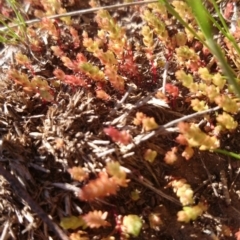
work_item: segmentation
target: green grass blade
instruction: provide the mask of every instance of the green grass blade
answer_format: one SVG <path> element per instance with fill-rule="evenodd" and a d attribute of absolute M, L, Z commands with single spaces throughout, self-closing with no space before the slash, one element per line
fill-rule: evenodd
<path fill-rule="evenodd" d="M 15 44 L 19 42 L 25 43 L 26 40 L 27 42 L 26 31 L 26 24 L 23 16 L 21 10 L 20 11 L 21 7 L 15 0 L 6 0 L 9 6 L 15 14 L 15 18 L 13 19 L 8 18 L 0 14 L 0 25 L 5 26 L 4 31 L 0 31 L 0 42 L 4 44 Z M 11 27 L 9 23 L 13 23 L 16 22 L 17 27 Z M 16 28 L 18 28 L 17 32 Z"/>
<path fill-rule="evenodd" d="M 225 150 L 221 149 L 216 149 L 213 151 L 227 156 L 232 157 L 236 159 L 240 160 L 240 154 L 239 154 Z"/>
<path fill-rule="evenodd" d="M 0 22 L 0 24 L 6 27 L 6 30 L 4 31 L 0 31 L 0 42 L 4 44 L 9 43 L 13 43 L 17 41 L 20 41 L 19 35 L 16 34 L 16 31 L 7 24 L 4 22 L 8 19 L 5 19 L 5 21 L 1 19 Z"/>
<path fill-rule="evenodd" d="M 213 38 L 212 27 L 210 24 L 210 20 L 208 16 L 207 12 L 203 5 L 201 0 L 197 0 L 191 1 L 193 0 L 187 0 L 188 3 L 191 7 L 197 21 L 199 26 L 201 29 L 206 39 L 211 39 Z"/>
<path fill-rule="evenodd" d="M 208 47 L 206 42 L 197 34 L 195 30 L 190 27 L 189 27 L 188 23 L 185 22 L 174 8 L 170 5 L 168 1 L 170 0 L 159 0 L 159 2 L 163 3 L 167 9 L 169 13 L 173 15 L 182 25 L 192 33 L 194 37 L 200 41 L 201 43 L 207 47 Z"/>
<path fill-rule="evenodd" d="M 21 12 L 19 9 L 21 9 L 21 8 L 18 3 L 14 0 L 7 0 L 8 3 L 14 12 L 17 20 L 17 24 L 18 22 L 20 29 L 21 27 L 23 31 L 24 29 L 25 31 L 26 27 L 25 21 Z"/>
<path fill-rule="evenodd" d="M 209 17 L 211 20 L 222 34 L 232 43 L 234 48 L 238 53 L 240 56 L 240 48 L 237 43 L 235 39 L 231 33 L 229 32 L 229 28 L 226 23 L 219 9 L 215 0 L 210 0 L 213 5 L 216 12 L 220 20 L 223 27 L 223 28 L 219 25 L 217 21 L 212 17 L 210 13 L 207 13 Z"/>
<path fill-rule="evenodd" d="M 219 46 L 214 40 L 213 37 L 212 28 L 209 17 L 208 16 L 206 8 L 203 5 L 201 0 L 197 0 L 191 1 L 193 0 L 187 0 L 188 3 L 191 7 L 194 13 L 199 26 L 203 33 L 206 39 L 207 44 L 209 47 L 209 49 L 212 53 L 217 59 L 224 73 L 227 77 L 229 84 L 233 85 L 236 94 L 240 97 L 240 87 L 235 78 L 236 78 L 234 72 L 227 62 L 226 59 Z"/>
<path fill-rule="evenodd" d="M 226 33 L 227 31 L 228 33 L 229 29 L 222 15 L 218 6 L 217 5 L 216 1 L 214 0 L 210 0 L 210 1 L 212 4 L 218 16 L 223 27 Z"/>

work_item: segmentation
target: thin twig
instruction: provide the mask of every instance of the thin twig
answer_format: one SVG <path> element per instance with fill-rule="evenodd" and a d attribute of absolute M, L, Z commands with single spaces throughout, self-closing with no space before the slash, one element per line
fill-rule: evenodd
<path fill-rule="evenodd" d="M 65 17 L 81 15 L 94 12 L 101 10 L 106 10 L 119 8 L 132 6 L 135 5 L 140 5 L 158 2 L 158 0 L 150 0 L 148 1 L 144 1 L 128 3 L 112 5 L 108 6 L 99 7 L 86 9 L 69 12 L 65 13 L 48 16 L 44 17 L 50 19 L 55 19 Z M 15 24 L 13 25 L 0 28 L 0 31 L 5 31 L 11 28 L 20 26 L 24 24 L 25 25 L 29 25 L 43 21 L 42 20 L 42 18 L 37 18 L 39 19 L 34 19 L 27 21 L 23 22 L 25 23 Z"/>
<path fill-rule="evenodd" d="M 165 129 L 173 126 L 179 123 L 180 122 L 185 121 L 190 119 L 195 118 L 208 113 L 213 112 L 214 112 L 220 109 L 220 107 L 218 106 L 213 108 L 212 108 L 199 112 L 194 113 L 183 117 L 172 121 L 164 125 L 163 124 L 163 128 L 165 128 Z"/>
<path fill-rule="evenodd" d="M 208 176 L 208 178 L 210 182 L 211 186 L 216 197 L 219 197 L 219 194 L 218 194 L 216 189 L 212 181 L 212 176 L 209 171 L 208 168 L 207 168 L 205 163 L 202 157 L 200 157 L 200 159 L 205 170 Z"/>
<path fill-rule="evenodd" d="M 42 220 L 42 221 L 46 223 L 51 230 L 62 240 L 67 240 L 69 239 L 67 236 L 56 223 L 53 222 L 49 217 L 43 210 L 30 196 L 27 192 L 22 186 L 16 178 L 1 166 L 0 167 L 0 175 L 1 175 L 9 182 L 11 186 L 14 190 L 17 195 L 28 204 L 32 211 L 36 213 Z"/>
<path fill-rule="evenodd" d="M 147 182 L 140 178 L 134 177 L 136 176 L 131 175 L 131 178 L 136 181 L 140 183 L 154 192 L 160 196 L 178 205 L 182 206 L 182 205 L 179 201 L 172 197 L 166 194 L 160 190 L 149 184 Z"/>
<path fill-rule="evenodd" d="M 25 119 L 29 119 L 38 118 L 45 117 L 45 114 L 40 114 L 38 115 L 27 116 L 23 116 L 20 118 Z"/>
<path fill-rule="evenodd" d="M 165 94 L 166 92 L 166 88 L 167 76 L 168 68 L 169 64 L 167 60 L 164 67 L 163 78 L 162 89 L 162 93 Z"/>
<path fill-rule="evenodd" d="M 75 193 L 78 193 L 81 189 L 73 185 L 66 183 L 52 183 L 53 186 L 60 188 L 67 191 L 71 191 Z"/>
<path fill-rule="evenodd" d="M 128 97 L 130 94 L 132 90 L 132 87 L 130 86 L 127 91 L 119 102 L 118 101 L 115 107 L 115 110 L 118 110 L 122 105 Z"/>
<path fill-rule="evenodd" d="M 109 149 L 103 152 L 95 154 L 97 155 L 97 157 L 101 158 L 99 157 L 103 157 L 116 151 L 116 149 Z"/>
<path fill-rule="evenodd" d="M 2 230 L 2 234 L 1 235 L 0 240 L 3 240 L 8 239 L 8 229 L 10 225 L 9 220 L 7 220 L 4 224 L 4 226 Z"/>
<path fill-rule="evenodd" d="M 229 193 L 228 184 L 227 178 L 226 176 L 226 172 L 223 170 L 221 170 L 220 173 L 220 179 L 223 186 L 222 187 L 222 191 L 225 198 L 225 201 L 228 206 L 231 205 L 231 198 Z"/>
<path fill-rule="evenodd" d="M 177 119 L 170 122 L 164 125 L 159 126 L 157 129 L 147 133 L 140 135 L 137 136 L 134 140 L 134 144 L 137 145 L 144 141 L 148 140 L 149 139 L 154 136 L 157 136 L 164 133 L 168 132 L 168 129 L 172 127 L 181 122 L 194 118 L 198 117 L 205 114 L 219 110 L 221 108 L 218 106 L 213 108 L 199 112 L 194 113 Z M 131 149 L 130 147 L 129 149 Z"/>

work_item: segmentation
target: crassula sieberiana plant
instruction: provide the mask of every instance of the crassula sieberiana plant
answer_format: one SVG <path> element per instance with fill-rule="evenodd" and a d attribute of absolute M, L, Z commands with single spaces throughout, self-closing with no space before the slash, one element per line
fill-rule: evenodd
<path fill-rule="evenodd" d="M 177 180 L 174 180 L 170 182 L 171 187 L 172 185 L 173 190 L 179 198 L 183 206 L 183 210 L 182 210 L 177 213 L 178 217 L 178 221 L 183 222 L 188 222 L 192 220 L 194 220 L 199 216 L 201 216 L 203 212 L 207 210 L 207 207 L 205 203 L 200 202 L 196 205 L 194 205 L 194 201 L 193 197 L 194 193 L 189 184 L 187 184 L 185 179 L 181 179 Z"/>
<path fill-rule="evenodd" d="M 134 213 L 125 214 L 92 207 L 90 204 L 119 196 L 121 192 L 130 189 L 129 202 L 135 205 L 141 198 L 142 192 L 132 186 L 131 178 L 136 180 L 135 173 L 142 181 L 144 173 L 134 172 L 134 164 L 144 164 L 150 169 L 160 163 L 170 169 L 174 169 L 181 159 L 191 160 L 199 150 L 212 152 L 220 148 L 222 135 L 233 132 L 239 127 L 235 117 L 239 112 L 239 98 L 233 86 L 228 81 L 228 76 L 211 52 L 208 40 L 199 26 L 192 8 L 187 1 L 171 1 L 172 12 L 165 1 L 161 1 L 132 8 L 141 23 L 135 27 L 136 38 L 132 39 L 128 29 L 114 11 L 103 9 L 94 12 L 92 23 L 96 29 L 92 32 L 87 28 L 77 27 L 74 17 L 64 16 L 53 20 L 45 16 L 64 13 L 74 5 L 74 1 L 64 2 L 59 0 L 29 1 L 36 10 L 31 13 L 42 20 L 35 26 L 27 26 L 26 31 L 29 46 L 16 53 L 7 75 L 29 99 L 41 99 L 43 105 L 58 106 L 59 94 L 65 88 L 72 94 L 81 91 L 88 96 L 87 104 L 81 108 L 77 105 L 78 99 L 68 103 L 75 108 L 87 111 L 65 119 L 73 119 L 86 114 L 86 125 L 99 118 L 104 119 L 101 127 L 84 132 L 92 138 L 94 134 L 99 133 L 97 140 L 86 144 L 91 150 L 89 159 L 97 158 L 97 163 L 79 164 L 75 160 L 70 163 L 71 167 L 64 165 L 64 169 L 71 176 L 71 180 L 78 188 L 77 199 L 92 208 L 77 215 L 63 216 L 59 225 L 68 232 L 71 240 L 88 239 L 87 229 L 112 228 L 111 234 L 106 239 L 115 239 L 112 235 L 116 234 L 123 239 L 137 237 L 148 228 L 158 230 L 165 224 L 160 212 L 148 210 L 140 214 Z M 171 186 L 179 200 L 173 199 L 183 207 L 181 211 L 176 212 L 176 220 L 183 223 L 197 220 L 207 209 L 208 204 L 202 200 L 197 203 L 194 198 L 194 191 L 184 176 L 169 182 L 165 186 Z M 220 36 L 225 47 L 225 58 L 230 60 L 235 69 L 235 80 L 239 84 L 239 59 L 237 50 L 227 36 Z M 73 135 L 72 131 L 67 140 L 63 138 L 59 140 L 60 144 L 51 145 L 53 141 L 52 131 L 49 136 L 42 135 L 48 153 L 61 155 L 61 150 Z M 115 119 L 104 116 L 96 116 L 90 106 L 94 101 L 100 102 Z M 164 150 L 158 145 L 158 136 L 170 135 L 170 131 L 176 134 L 170 139 L 166 137 L 168 144 Z M 159 108 L 167 108 L 166 113 L 174 113 L 174 120 L 168 121 L 158 113 Z M 46 77 L 39 74 L 38 64 L 51 70 Z M 232 34 L 239 42 L 239 27 Z M 97 1 L 91 0 L 89 4 L 93 7 L 100 7 Z M 153 173 L 152 177 L 157 184 L 160 177 Z M 50 58 L 45 62 L 41 55 L 45 55 Z M 140 153 L 135 155 L 136 147 L 140 147 Z M 87 157 L 79 150 L 85 162 Z M 33 138 L 41 138 L 35 132 Z M 144 182 L 151 190 L 151 184 Z M 180 17 L 187 26 L 181 24 Z M 95 165 L 101 166 L 95 171 Z M 68 127 L 62 131 L 68 132 Z M 114 217 L 114 227 L 111 221 Z M 66 112 L 73 111 L 68 108 Z M 187 109 L 185 114 L 182 109 Z M 69 102 L 65 99 L 61 102 Z M 100 144 L 101 150 L 97 149 Z M 78 139 L 74 142 L 82 141 Z"/>

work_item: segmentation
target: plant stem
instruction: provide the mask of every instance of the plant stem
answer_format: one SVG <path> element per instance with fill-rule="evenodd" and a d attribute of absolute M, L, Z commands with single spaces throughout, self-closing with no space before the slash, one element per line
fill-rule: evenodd
<path fill-rule="evenodd" d="M 240 160 L 240 154 L 239 154 L 225 150 L 221 149 L 216 149 L 212 151 L 223 154 L 234 158 Z"/>

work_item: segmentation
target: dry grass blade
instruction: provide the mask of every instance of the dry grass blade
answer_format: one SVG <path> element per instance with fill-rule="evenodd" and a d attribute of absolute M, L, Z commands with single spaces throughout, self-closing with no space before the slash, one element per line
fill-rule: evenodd
<path fill-rule="evenodd" d="M 1 166 L 0 167 L 0 173 L 10 184 L 14 190 L 16 194 L 20 196 L 20 198 L 27 202 L 30 207 L 42 220 L 42 221 L 46 223 L 52 231 L 54 231 L 57 236 L 62 240 L 67 240 L 69 239 L 64 232 L 60 229 L 58 225 L 53 222 L 49 217 L 42 209 L 30 196 L 26 191 L 21 185 L 16 178 L 7 171 Z"/>
<path fill-rule="evenodd" d="M 158 2 L 158 0 L 150 0 L 146 1 L 141 1 L 137 2 L 120 4 L 107 6 L 103 7 L 99 7 L 87 9 L 74 11 L 66 13 L 59 14 L 48 16 L 46 17 L 50 19 L 55 19 L 64 17 L 81 15 L 89 13 L 96 12 L 100 10 L 106 10 L 115 9 L 119 8 L 132 6 L 136 5 L 140 5 L 152 3 Z M 29 25 L 43 21 L 40 19 L 32 19 L 34 20 L 25 21 L 24 23 L 25 25 Z M 9 28 L 8 26 L 6 27 L 1 27 L 0 29 L 0 33 L 1 31 L 5 31 Z M 20 26 L 20 24 L 15 24 L 11 25 L 11 29 L 12 28 Z"/>
<path fill-rule="evenodd" d="M 162 197 L 176 204 L 181 206 L 182 205 L 179 201 L 172 197 L 166 194 L 160 190 L 149 184 L 147 182 L 140 178 L 134 177 L 136 176 L 131 176 L 131 178 L 140 183 L 146 187 L 150 189 L 157 194 Z"/>

